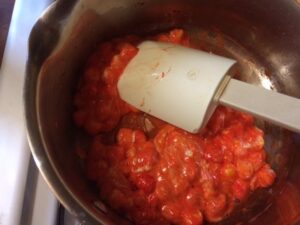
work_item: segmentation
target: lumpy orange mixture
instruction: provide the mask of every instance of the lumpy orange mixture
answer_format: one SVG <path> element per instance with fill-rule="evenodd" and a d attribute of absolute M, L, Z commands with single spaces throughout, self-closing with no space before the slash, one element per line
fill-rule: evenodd
<path fill-rule="evenodd" d="M 117 39 L 101 44 L 99 48 L 90 58 L 75 97 L 76 110 L 73 116 L 76 124 L 92 136 L 93 140 L 85 157 L 86 173 L 88 178 L 96 183 L 99 189 L 100 198 L 117 211 L 139 225 L 154 224 L 168 224 L 201 225 L 206 220 L 212 222 L 220 221 L 228 215 L 234 208 L 236 203 L 245 201 L 251 192 L 259 188 L 265 188 L 271 185 L 275 179 L 275 174 L 266 161 L 266 155 L 264 148 L 263 132 L 254 125 L 252 116 L 223 107 L 218 107 L 202 134 L 191 134 L 138 111 L 121 100 L 118 93 L 116 84 L 123 70 L 129 61 L 134 57 L 138 50 L 135 46 L 142 40 L 136 37 L 130 36 L 122 39 Z M 189 38 L 184 31 L 176 29 L 164 34 L 158 35 L 150 39 L 190 46 Z"/>

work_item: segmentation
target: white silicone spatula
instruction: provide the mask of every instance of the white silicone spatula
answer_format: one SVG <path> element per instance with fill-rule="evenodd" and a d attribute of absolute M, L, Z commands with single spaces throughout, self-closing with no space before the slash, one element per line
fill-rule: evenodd
<path fill-rule="evenodd" d="M 197 133 L 200 129 L 204 127 L 218 104 L 225 105 L 243 111 L 247 112 L 293 131 L 300 132 L 300 100 L 292 97 L 268 90 L 233 79 L 226 74 L 235 61 L 230 59 L 193 49 L 187 48 L 173 44 L 149 41 L 145 41 L 138 46 L 139 50 L 138 54 L 132 59 L 125 69 L 118 83 L 118 90 L 122 99 L 142 111 L 152 115 L 178 127 L 193 133 Z"/>

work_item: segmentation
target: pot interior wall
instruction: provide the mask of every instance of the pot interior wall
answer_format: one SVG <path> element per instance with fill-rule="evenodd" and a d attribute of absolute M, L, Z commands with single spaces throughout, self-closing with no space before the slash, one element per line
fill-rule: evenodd
<path fill-rule="evenodd" d="M 152 1 L 90 1 L 80 1 L 77 5 L 82 5 L 80 13 L 76 12 L 71 25 L 67 23 L 64 29 L 68 35 L 58 40 L 58 46 L 43 64 L 38 77 L 37 100 L 38 117 L 45 150 L 57 174 L 71 194 L 89 211 L 94 213 L 102 223 L 107 213 L 95 206 L 94 201 L 97 197 L 95 189 L 84 177 L 81 161 L 76 158 L 74 143 L 81 141 L 72 121 L 72 113 L 74 109 L 72 101 L 78 79 L 83 69 L 87 57 L 95 48 L 99 42 L 127 34 L 145 35 L 168 30 L 172 28 L 183 28 L 190 33 L 193 41 L 204 50 L 235 58 L 239 63 L 231 72 L 236 78 L 300 98 L 300 77 L 297 73 L 300 69 L 300 44 L 299 40 L 300 32 L 300 6 L 296 2 L 274 0 L 271 5 L 268 0 L 254 1 L 191 1 L 168 0 Z M 265 131 L 265 145 L 268 155 L 268 159 L 277 174 L 277 181 L 272 188 L 255 193 L 246 206 L 241 207 L 226 220 L 218 224 L 234 224 L 245 221 L 251 224 L 294 224 L 300 217 L 300 155 L 296 149 L 300 150 L 300 136 L 257 119 L 257 125 Z M 94 6 L 92 11 L 87 5 Z"/>

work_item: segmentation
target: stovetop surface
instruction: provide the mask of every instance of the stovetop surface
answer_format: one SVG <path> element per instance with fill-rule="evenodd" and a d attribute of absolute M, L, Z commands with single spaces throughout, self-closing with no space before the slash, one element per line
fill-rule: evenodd
<path fill-rule="evenodd" d="M 40 175 L 34 162 L 31 156 L 26 136 L 24 117 L 22 92 L 24 83 L 26 59 L 27 59 L 27 43 L 30 31 L 35 22 L 45 9 L 51 4 L 52 0 L 16 0 L 7 39 L 0 72 L 0 169 L 1 173 L 0 196 L 0 225 L 16 225 L 20 224 L 25 225 L 55 225 L 60 224 L 69 225 L 78 224 L 75 219 L 70 216 L 57 201 L 55 197 L 50 191 L 47 185 Z"/>

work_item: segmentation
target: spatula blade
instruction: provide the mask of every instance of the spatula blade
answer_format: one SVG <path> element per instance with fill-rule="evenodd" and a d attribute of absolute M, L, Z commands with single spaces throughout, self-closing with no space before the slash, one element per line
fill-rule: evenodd
<path fill-rule="evenodd" d="M 236 61 L 193 49 L 167 43 L 149 41 L 145 41 L 138 46 L 139 50 L 138 54 L 132 59 L 125 69 L 118 83 L 118 87 L 119 93 L 122 99 L 140 110 L 190 132 L 195 133 L 204 126 L 217 105 L 213 98 L 216 92 L 224 80 L 224 76 L 229 69 Z"/>

